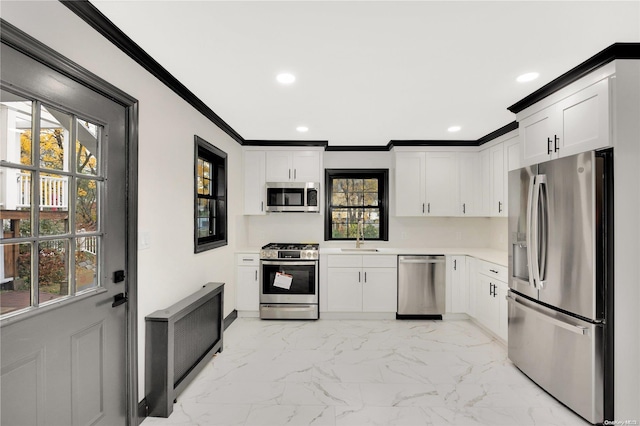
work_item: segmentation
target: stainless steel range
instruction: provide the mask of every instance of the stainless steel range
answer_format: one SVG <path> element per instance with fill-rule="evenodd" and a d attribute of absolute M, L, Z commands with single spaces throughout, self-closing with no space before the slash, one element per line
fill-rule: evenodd
<path fill-rule="evenodd" d="M 267 319 L 319 319 L 318 300 L 319 244 L 271 243 L 263 247 L 260 253 L 261 273 L 260 300 L 260 318 Z"/>

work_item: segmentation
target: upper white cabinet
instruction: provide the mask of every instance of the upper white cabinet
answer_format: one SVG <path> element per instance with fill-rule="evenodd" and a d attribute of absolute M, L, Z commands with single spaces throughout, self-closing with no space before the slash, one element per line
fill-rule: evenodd
<path fill-rule="evenodd" d="M 451 152 L 396 152 L 396 216 L 453 216 L 459 214 L 458 160 L 457 153 Z"/>
<path fill-rule="evenodd" d="M 534 164 L 591 150 L 610 146 L 611 142 L 609 128 L 609 78 L 605 78 L 579 90 L 574 85 L 575 92 L 546 106 L 543 101 L 520 112 L 517 116 L 519 124 L 523 166 Z"/>
<path fill-rule="evenodd" d="M 244 215 L 265 215 L 265 169 L 266 153 L 263 151 L 244 151 Z"/>
<path fill-rule="evenodd" d="M 481 158 L 477 152 L 460 152 L 458 156 L 459 184 L 459 200 L 457 208 L 459 216 L 479 216 L 484 214 L 483 207 L 481 171 Z"/>
<path fill-rule="evenodd" d="M 480 191 L 483 197 L 482 206 L 482 214 L 486 216 L 495 217 L 507 217 L 508 173 L 510 170 L 514 170 L 520 167 L 519 141 L 517 133 L 515 131 L 504 136 L 504 140 L 485 149 L 480 152 L 480 176 L 479 180 L 482 187 Z"/>
<path fill-rule="evenodd" d="M 319 151 L 266 151 L 266 182 L 320 182 L 321 178 L 321 164 Z"/>

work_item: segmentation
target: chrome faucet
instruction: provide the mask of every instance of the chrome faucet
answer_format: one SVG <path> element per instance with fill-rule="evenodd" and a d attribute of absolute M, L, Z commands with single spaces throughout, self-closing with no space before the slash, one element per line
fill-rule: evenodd
<path fill-rule="evenodd" d="M 364 224 L 362 219 L 360 219 L 357 223 L 356 244 L 356 248 L 360 248 L 364 242 Z"/>

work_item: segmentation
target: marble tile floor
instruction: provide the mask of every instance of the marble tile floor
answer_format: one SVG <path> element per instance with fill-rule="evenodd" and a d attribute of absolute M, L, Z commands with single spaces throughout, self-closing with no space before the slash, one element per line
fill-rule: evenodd
<path fill-rule="evenodd" d="M 470 321 L 319 320 L 315 321 L 271 321 L 239 317 L 224 333 L 224 348 L 179 397 L 170 418 L 146 418 L 141 425 L 349 425 L 464 425 L 589 425 L 585 421 L 548 395 L 513 366 L 507 358 L 506 348 Z"/>

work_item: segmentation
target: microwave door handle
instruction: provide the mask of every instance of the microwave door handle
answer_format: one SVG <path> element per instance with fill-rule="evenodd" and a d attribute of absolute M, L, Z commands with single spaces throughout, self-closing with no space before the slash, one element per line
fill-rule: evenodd
<path fill-rule="evenodd" d="M 537 289 L 533 271 L 533 255 L 534 245 L 532 231 L 533 211 L 533 196 L 535 185 L 535 180 L 536 176 L 535 175 L 530 178 L 527 194 L 526 213 L 526 231 L 527 253 L 527 266 L 529 277 L 529 284 L 533 287 Z"/>
<path fill-rule="evenodd" d="M 540 175 L 537 180 L 538 184 L 539 198 L 541 218 L 538 219 L 540 229 L 539 236 L 539 257 L 537 265 L 538 267 L 538 284 L 540 289 L 544 289 L 546 282 L 546 268 L 548 248 L 548 237 L 549 215 L 548 189 L 547 184 L 546 175 Z"/>

